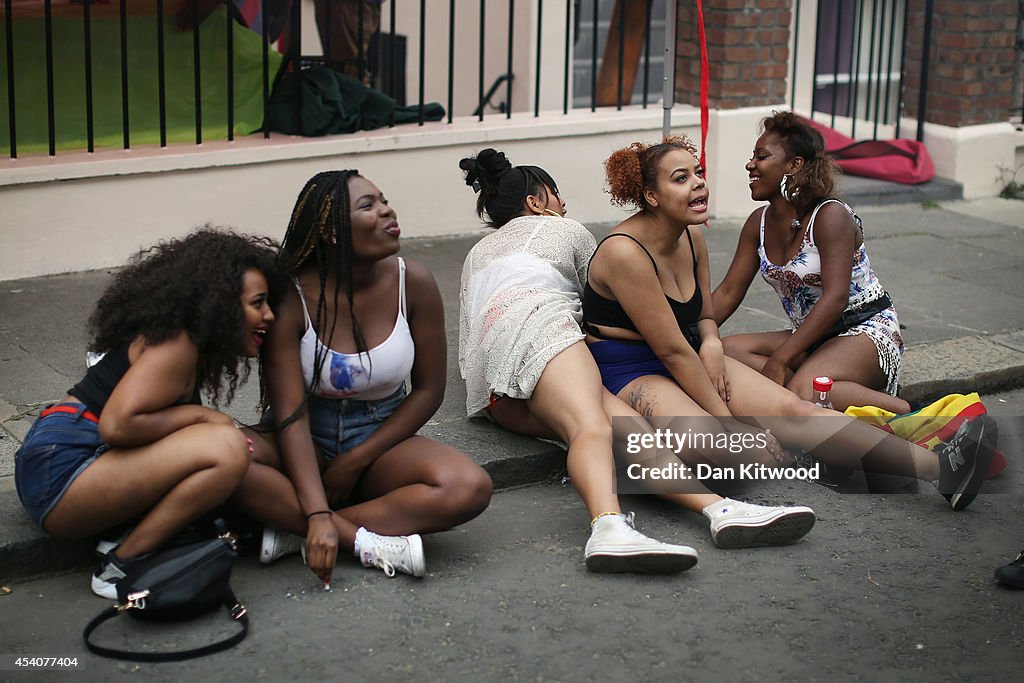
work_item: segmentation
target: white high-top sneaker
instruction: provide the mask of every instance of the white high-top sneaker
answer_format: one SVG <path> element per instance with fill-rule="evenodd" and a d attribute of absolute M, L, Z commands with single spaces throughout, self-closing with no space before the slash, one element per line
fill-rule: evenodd
<path fill-rule="evenodd" d="M 304 563 L 306 559 L 305 538 L 266 526 L 262 534 L 259 561 L 264 564 L 269 564 L 281 558 L 294 553 L 301 553 Z"/>
<path fill-rule="evenodd" d="M 417 534 L 406 536 L 385 536 L 360 528 L 357 534 L 357 555 L 364 566 L 380 568 L 389 578 L 394 577 L 397 570 L 415 577 L 422 577 L 425 573 L 425 558 L 421 537 Z"/>
<path fill-rule="evenodd" d="M 747 503 L 726 498 L 703 509 L 703 513 L 710 521 L 710 529 L 713 540 L 718 547 L 725 549 L 748 548 L 789 544 L 798 540 L 808 533 L 815 524 L 816 516 L 812 509 L 804 506 L 782 507 L 768 507 Z"/>
<path fill-rule="evenodd" d="M 689 569 L 697 563 L 697 551 L 690 547 L 663 543 L 645 536 L 633 528 L 634 513 L 601 516 L 594 521 L 585 550 L 585 564 L 590 571 L 606 572 L 674 573 Z"/>

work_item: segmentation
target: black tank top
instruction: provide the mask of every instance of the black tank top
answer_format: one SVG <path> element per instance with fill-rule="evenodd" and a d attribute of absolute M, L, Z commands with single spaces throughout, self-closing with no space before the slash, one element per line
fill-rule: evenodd
<path fill-rule="evenodd" d="M 100 416 L 105 405 L 114 389 L 131 366 L 128 353 L 128 344 L 109 351 L 95 364 L 88 369 L 84 378 L 66 393 L 80 400 L 95 416 Z M 198 386 L 190 399 L 177 402 L 173 405 L 186 404 L 202 404 Z"/>
<path fill-rule="evenodd" d="M 597 325 L 618 328 L 639 332 L 618 301 L 603 297 L 589 285 L 589 276 L 584 288 L 582 303 L 584 321 L 582 326 L 589 334 L 602 339 L 608 339 L 593 326 Z M 688 226 L 685 230 L 693 257 L 693 274 L 696 287 L 693 295 L 687 302 L 681 302 L 665 295 L 678 325 L 691 346 L 699 347 L 699 338 L 694 341 L 695 327 L 703 308 L 703 299 L 697 276 L 697 257 Z M 657 265 L 649 252 L 639 240 L 626 233 L 614 233 L 605 237 L 597 248 L 608 239 L 618 236 L 626 237 L 637 243 L 649 257 L 657 274 Z"/>

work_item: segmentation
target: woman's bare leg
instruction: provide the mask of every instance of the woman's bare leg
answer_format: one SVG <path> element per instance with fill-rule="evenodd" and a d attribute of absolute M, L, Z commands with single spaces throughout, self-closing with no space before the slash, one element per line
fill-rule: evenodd
<path fill-rule="evenodd" d="M 442 443 L 420 436 L 412 436 L 387 451 L 365 470 L 353 492 L 359 502 L 338 511 L 347 521 L 385 535 L 405 535 L 446 530 L 475 518 L 488 507 L 494 486 L 488 474 L 464 453 Z"/>
<path fill-rule="evenodd" d="M 616 460 L 627 465 L 634 463 L 650 467 L 659 467 L 682 462 L 680 457 L 665 449 L 645 449 L 637 453 L 631 453 L 625 438 L 628 432 L 639 434 L 653 434 L 655 428 L 636 411 L 605 389 L 603 402 L 606 414 L 614 420 L 619 417 L 613 424 L 616 437 L 613 447 Z M 659 490 L 656 495 L 692 511 L 700 513 L 707 506 L 721 501 L 722 497 L 710 491 L 697 478 L 673 481 L 669 487 L 671 491 Z"/>
<path fill-rule="evenodd" d="M 562 441 L 568 444 L 567 467 L 570 478 L 583 500 L 591 519 L 605 512 L 620 512 L 619 502 L 614 493 L 614 468 L 611 425 L 603 404 L 603 387 L 598 370 L 589 351 L 582 341 L 565 349 L 548 363 L 531 397 L 527 402 L 530 412 L 544 424 L 549 425 Z"/>
<path fill-rule="evenodd" d="M 765 507 L 723 498 L 709 491 L 695 478 L 684 481 L 688 490 L 680 491 L 678 481 L 671 482 L 672 493 L 664 497 L 692 510 L 701 512 L 709 519 L 712 539 L 721 548 L 744 548 L 787 544 L 797 541 L 810 531 L 816 520 L 813 510 L 803 506 L 781 507 Z M 635 380 L 619 393 L 636 404 L 636 409 L 649 416 L 646 420 L 674 434 L 699 433 L 715 437 L 724 434 L 724 427 L 718 420 L 708 415 L 671 379 L 659 376 L 646 376 Z M 783 454 L 778 443 L 772 441 L 770 446 L 738 449 L 735 453 L 728 450 L 683 448 L 678 455 L 657 453 L 653 457 L 658 461 L 682 461 L 695 465 L 711 460 L 720 464 L 739 465 L 754 462 L 776 466 Z"/>
<path fill-rule="evenodd" d="M 826 342 L 803 362 L 787 383 L 787 388 L 806 400 L 813 400 L 813 378 L 822 375 L 830 377 L 834 382 L 830 397 L 834 408 L 841 412 L 850 406 L 876 406 L 897 414 L 910 413 L 910 405 L 904 400 L 881 391 L 886 386 L 887 380 L 879 365 L 877 349 L 866 333 L 852 336 L 837 337 Z"/>
<path fill-rule="evenodd" d="M 385 535 L 405 535 L 445 530 L 474 518 L 488 506 L 492 490 L 492 482 L 486 472 L 463 453 L 438 442 L 423 437 L 415 436 L 402 442 L 377 459 L 363 474 L 353 493 L 360 502 L 333 512 L 332 519 L 338 533 L 339 547 L 350 552 L 354 549 L 355 534 L 360 526 Z M 307 533 L 307 523 L 292 483 L 284 473 L 274 440 L 258 432 L 246 430 L 253 440 L 256 452 L 243 481 L 231 498 L 231 502 L 255 518 L 276 529 L 304 537 Z"/>
<path fill-rule="evenodd" d="M 876 406 L 897 414 L 904 414 L 910 411 L 909 403 L 879 390 L 886 385 L 887 380 L 878 364 L 877 348 L 865 334 L 851 336 L 833 338 L 809 355 L 803 354 L 792 364 L 797 367 L 797 371 L 786 370 L 786 387 L 803 399 L 812 400 L 812 378 L 823 375 L 830 377 L 834 383 L 830 397 L 835 408 L 841 412 L 850 406 Z M 732 335 L 722 339 L 726 355 L 759 372 L 770 357 L 792 334 L 787 331 Z"/>
<path fill-rule="evenodd" d="M 649 420 L 669 421 L 667 425 L 676 433 L 698 433 L 712 437 L 727 430 L 720 421 L 707 413 L 671 378 L 658 375 L 649 375 L 635 379 L 619 392 L 619 397 L 628 405 Z M 735 452 L 717 446 L 714 439 L 708 439 L 694 447 L 688 447 L 679 455 L 682 460 L 692 466 L 703 463 L 718 466 L 730 466 L 752 462 L 774 467 L 788 461 L 788 457 L 773 438 L 763 447 L 757 445 Z"/>
<path fill-rule="evenodd" d="M 113 448 L 104 453 L 80 474 L 44 521 L 45 530 L 55 536 L 77 538 L 94 534 L 142 515 L 142 519 L 127 535 L 116 550 L 118 556 L 125 558 L 155 551 L 191 522 L 226 500 L 241 482 L 249 463 L 248 445 L 242 432 L 231 425 L 195 424 L 184 428 L 148 445 L 130 449 Z"/>
<path fill-rule="evenodd" d="M 247 514 L 269 526 L 304 538 L 307 534 L 307 523 L 293 484 L 284 472 L 275 440 L 271 436 L 246 427 L 245 431 L 252 440 L 255 451 L 251 463 L 241 483 L 229 501 Z M 355 535 L 358 527 L 335 511 L 331 517 L 337 532 L 339 548 L 353 552 Z"/>
<path fill-rule="evenodd" d="M 760 372 L 770 356 L 792 336 L 791 331 L 774 331 L 770 332 L 749 333 L 730 335 L 722 338 L 723 349 L 726 355 Z"/>
<path fill-rule="evenodd" d="M 545 439 L 558 439 L 559 435 L 530 411 L 527 400 L 505 398 L 496 400 L 490 410 L 490 415 L 496 423 L 508 430 L 522 435 Z"/>
<path fill-rule="evenodd" d="M 727 369 L 733 389 L 729 408 L 739 419 L 751 419 L 760 426 L 769 427 L 784 445 L 798 447 L 815 455 L 826 462 L 844 467 L 913 477 L 928 481 L 936 480 L 940 474 L 937 456 L 932 452 L 842 414 L 817 407 L 736 360 L 727 357 Z"/>

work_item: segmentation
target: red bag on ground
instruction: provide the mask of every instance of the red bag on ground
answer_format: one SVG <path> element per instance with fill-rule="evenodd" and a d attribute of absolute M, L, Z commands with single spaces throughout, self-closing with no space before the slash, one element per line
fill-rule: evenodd
<path fill-rule="evenodd" d="M 917 140 L 906 139 L 857 141 L 815 121 L 808 120 L 811 126 L 821 133 L 825 141 L 826 152 L 834 156 L 843 172 L 851 175 L 873 178 L 905 184 L 918 184 L 929 181 L 935 176 L 934 166 L 926 147 Z"/>

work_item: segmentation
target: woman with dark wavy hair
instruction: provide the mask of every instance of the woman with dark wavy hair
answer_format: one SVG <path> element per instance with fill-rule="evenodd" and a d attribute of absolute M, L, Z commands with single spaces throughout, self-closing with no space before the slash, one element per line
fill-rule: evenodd
<path fill-rule="evenodd" d="M 250 359 L 256 357 L 274 317 L 272 308 L 284 289 L 276 265 L 276 246 L 272 241 L 204 228 L 186 237 L 162 243 L 138 255 L 128 267 L 118 273 L 97 304 L 90 320 L 90 350 L 104 355 L 60 401 L 43 409 L 15 456 L 15 481 L 21 502 L 33 520 L 46 532 L 61 538 L 84 538 L 129 521 L 138 521 L 116 547 L 107 553 L 92 580 L 93 593 L 116 600 L 116 584 L 135 559 L 157 550 L 177 532 L 231 496 L 247 472 L 252 445 L 228 415 L 202 405 L 200 391 L 208 392 L 216 406 L 221 398 L 230 401 L 239 382 L 248 376 Z"/>
<path fill-rule="evenodd" d="M 263 535 L 261 561 L 268 563 L 291 551 L 304 550 L 308 567 L 328 583 L 340 549 L 355 554 L 364 566 L 378 568 L 392 578 L 396 571 L 422 577 L 426 570 L 421 533 L 446 530 L 477 517 L 488 506 L 493 488 L 489 475 L 461 451 L 416 433 L 440 407 L 446 386 L 446 343 L 443 304 L 433 276 L 424 265 L 398 257 L 400 230 L 397 214 L 378 187 L 354 170 L 320 172 L 306 183 L 296 202 L 282 245 L 282 259 L 294 282 L 285 295 L 262 356 L 267 428 L 273 432 L 280 454 L 261 438 L 254 459 L 263 467 L 246 490 L 251 507 L 262 506 L 260 517 L 269 524 Z"/>
<path fill-rule="evenodd" d="M 739 306 L 757 272 L 776 290 L 791 324 L 790 330 L 732 335 L 723 339 L 724 352 L 806 399 L 812 398 L 813 379 L 824 374 L 834 380 L 830 400 L 839 411 L 853 405 L 874 405 L 901 415 L 910 411 L 910 404 L 896 396 L 904 344 L 895 307 L 873 271 L 865 247 L 862 221 L 849 206 L 835 196 L 836 163 L 825 152 L 824 138 L 804 119 L 790 112 L 778 112 L 762 121 L 763 131 L 746 166 L 752 200 L 768 203 L 751 214 L 743 226 L 734 258 L 726 275 L 712 295 L 716 321 L 720 326 Z"/>

